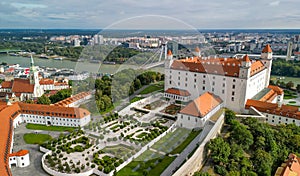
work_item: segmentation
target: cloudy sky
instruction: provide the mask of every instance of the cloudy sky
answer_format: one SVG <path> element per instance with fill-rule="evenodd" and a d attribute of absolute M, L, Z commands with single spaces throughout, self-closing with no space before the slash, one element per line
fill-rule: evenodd
<path fill-rule="evenodd" d="M 173 0 L 6 0 L 0 2 L 0 28 L 98 28 L 150 28 L 189 28 L 198 28 L 202 29 L 217 28 L 300 28 L 300 19 L 299 0 L 183 0 L 179 1 Z"/>

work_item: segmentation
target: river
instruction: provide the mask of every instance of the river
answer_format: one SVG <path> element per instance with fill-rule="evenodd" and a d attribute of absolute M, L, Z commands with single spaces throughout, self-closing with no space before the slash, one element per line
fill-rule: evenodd
<path fill-rule="evenodd" d="M 34 58 L 35 65 L 40 66 L 55 68 L 66 68 L 73 69 L 77 71 L 86 71 L 90 72 L 107 73 L 112 74 L 123 69 L 130 68 L 136 68 L 134 67 L 135 66 L 122 64 L 122 65 L 117 64 L 115 65 L 107 65 L 94 63 L 84 62 L 74 62 L 69 60 L 65 60 L 59 61 L 61 60 L 46 59 Z M 29 67 L 30 65 L 30 58 L 26 57 L 18 56 L 12 56 L 5 54 L 0 54 L 0 63 L 5 62 L 9 64 L 18 64 L 22 67 Z"/>

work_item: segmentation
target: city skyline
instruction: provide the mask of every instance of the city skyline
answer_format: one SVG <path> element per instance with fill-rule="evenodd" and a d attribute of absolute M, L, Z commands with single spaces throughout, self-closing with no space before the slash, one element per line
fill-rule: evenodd
<path fill-rule="evenodd" d="M 292 0 L 270 1 L 271 0 L 253 1 L 242 1 L 234 0 L 227 4 L 223 0 L 219 0 L 206 2 L 202 0 L 198 1 L 193 0 L 174 2 L 169 0 L 144 2 L 133 0 L 125 0 L 98 2 L 100 1 L 90 0 L 82 2 L 78 1 L 53 1 L 50 3 L 44 0 L 39 1 L 31 0 L 25 3 L 19 0 L 11 1 L 1 2 L 0 28 L 53 28 L 57 29 L 70 28 L 95 29 L 111 28 L 134 29 L 188 29 L 192 28 L 203 29 L 268 29 L 274 28 L 279 29 L 293 29 L 300 28 L 300 22 L 298 21 L 300 14 L 297 8 L 297 0 Z"/>

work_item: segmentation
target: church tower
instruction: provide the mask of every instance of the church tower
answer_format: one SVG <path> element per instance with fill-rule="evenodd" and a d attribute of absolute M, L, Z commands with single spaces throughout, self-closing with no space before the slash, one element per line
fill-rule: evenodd
<path fill-rule="evenodd" d="M 271 48 L 269 44 L 267 44 L 265 48 L 262 51 L 261 56 L 261 60 L 265 66 L 267 70 L 266 75 L 265 83 L 265 87 L 267 87 L 269 84 L 271 72 L 272 62 L 273 57 L 273 53 Z"/>
<path fill-rule="evenodd" d="M 32 55 L 31 55 L 30 70 L 30 84 L 39 84 L 38 73 L 34 65 L 34 61 Z"/>
<path fill-rule="evenodd" d="M 34 61 L 32 56 L 31 54 L 30 70 L 30 84 L 33 85 L 34 85 L 34 89 L 33 96 L 35 98 L 42 96 L 44 94 L 44 90 L 42 88 L 39 83 L 38 71 L 36 69 L 34 65 Z"/>

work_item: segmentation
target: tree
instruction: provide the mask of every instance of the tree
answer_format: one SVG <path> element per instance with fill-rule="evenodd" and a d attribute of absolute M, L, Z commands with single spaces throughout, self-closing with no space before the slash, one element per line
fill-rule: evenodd
<path fill-rule="evenodd" d="M 254 153 L 254 157 L 253 155 L 252 159 L 255 170 L 259 176 L 260 175 L 271 176 L 271 170 L 273 163 L 272 156 L 267 152 L 263 150 L 259 149 Z"/>
<path fill-rule="evenodd" d="M 297 84 L 296 88 L 297 92 L 299 92 L 300 94 L 300 84 Z"/>
<path fill-rule="evenodd" d="M 42 96 L 38 98 L 37 103 L 39 104 L 50 105 L 51 103 L 50 99 L 45 95 L 42 95 Z"/>
<path fill-rule="evenodd" d="M 223 164 L 227 164 L 231 149 L 228 143 L 223 140 L 223 138 L 219 137 L 216 138 L 210 141 L 207 148 L 211 150 L 211 154 L 212 158 L 215 163 Z"/>
<path fill-rule="evenodd" d="M 248 149 L 253 143 L 253 136 L 249 130 L 247 130 L 246 126 L 241 124 L 240 123 L 236 121 L 235 125 L 233 125 L 233 129 L 230 135 L 230 139 L 235 142 L 241 146 L 245 149 Z"/>
<path fill-rule="evenodd" d="M 34 104 L 34 101 L 32 100 L 26 100 L 25 103 L 32 104 Z"/>
<path fill-rule="evenodd" d="M 294 87 L 294 83 L 291 81 L 290 81 L 286 84 L 286 88 L 289 89 L 290 89 Z"/>
<path fill-rule="evenodd" d="M 193 176 L 212 176 L 208 173 L 206 172 L 202 172 L 198 171 L 200 172 L 195 172 Z"/>
<path fill-rule="evenodd" d="M 225 123 L 228 124 L 232 124 L 232 120 L 236 119 L 235 118 L 235 114 L 232 110 L 228 110 L 228 108 L 225 112 Z"/>

